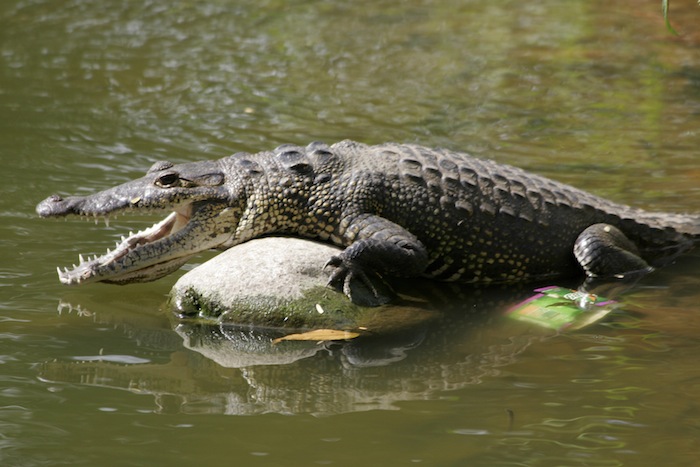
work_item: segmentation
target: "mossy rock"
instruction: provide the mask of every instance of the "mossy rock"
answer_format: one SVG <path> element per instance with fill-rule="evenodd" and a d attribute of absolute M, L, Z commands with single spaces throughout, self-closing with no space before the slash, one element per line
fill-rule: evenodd
<path fill-rule="evenodd" d="M 345 295 L 326 286 L 328 276 L 323 267 L 330 257 L 341 250 L 332 246 L 294 238 L 272 237 L 250 241 L 226 251 L 182 276 L 171 290 L 170 304 L 176 314 L 185 317 L 202 319 L 224 324 L 253 326 L 263 328 L 359 330 L 369 334 L 386 334 L 418 325 L 436 317 L 437 313 L 420 304 L 398 300 L 395 304 L 378 307 L 364 307 L 353 304 Z"/>

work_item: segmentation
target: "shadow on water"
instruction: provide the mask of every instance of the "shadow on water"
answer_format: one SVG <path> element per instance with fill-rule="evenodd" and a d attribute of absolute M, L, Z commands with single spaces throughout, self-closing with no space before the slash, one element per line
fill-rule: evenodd
<path fill-rule="evenodd" d="M 507 288 L 468 289 L 434 285 L 430 287 L 432 304 L 439 294 L 441 306 L 433 311 L 437 319 L 389 335 L 364 336 L 354 340 L 340 342 L 288 341 L 273 343 L 274 339 L 290 333 L 286 331 L 173 320 L 171 328 L 159 320 L 135 323 L 116 315 L 97 302 L 79 306 L 62 305 L 63 310 L 90 316 L 99 324 L 110 324 L 121 329 L 138 348 L 154 349 L 168 356 L 157 361 L 131 355 L 99 355 L 62 358 L 42 363 L 39 377 L 46 381 L 115 388 L 154 395 L 159 412 L 243 414 L 272 413 L 297 414 L 302 413 L 331 414 L 379 409 L 394 409 L 397 402 L 434 398 L 439 392 L 463 388 L 498 374 L 501 367 L 512 364 L 531 343 L 551 337 L 554 332 L 510 320 L 504 315 L 510 307 L 532 294 L 531 290 Z"/>

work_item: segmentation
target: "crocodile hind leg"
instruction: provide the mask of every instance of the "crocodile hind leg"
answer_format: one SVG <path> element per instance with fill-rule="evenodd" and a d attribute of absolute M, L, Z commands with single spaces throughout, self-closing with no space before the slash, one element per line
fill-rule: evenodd
<path fill-rule="evenodd" d="M 379 216 L 366 214 L 354 218 L 345 231 L 345 236 L 355 240 L 339 254 L 331 257 L 326 266 L 336 267 L 329 277 L 329 284 L 343 291 L 354 303 L 365 306 L 376 306 L 390 302 L 395 294 L 383 279 L 383 275 L 410 277 L 420 275 L 428 265 L 428 254 L 423 244 L 413 235 L 401 226 Z"/>
<path fill-rule="evenodd" d="M 608 224 L 594 224 L 583 231 L 578 237 L 574 246 L 574 255 L 588 277 L 599 278 L 624 278 L 629 275 L 638 276 L 650 272 L 653 268 L 641 257 L 634 243 L 630 240 L 617 228 Z"/>

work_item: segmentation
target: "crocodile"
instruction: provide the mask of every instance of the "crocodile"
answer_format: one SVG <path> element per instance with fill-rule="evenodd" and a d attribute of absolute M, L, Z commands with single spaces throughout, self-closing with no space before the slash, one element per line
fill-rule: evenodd
<path fill-rule="evenodd" d="M 36 206 L 40 217 L 87 216 L 106 219 L 128 211 L 171 211 L 165 219 L 144 230 L 120 239 L 113 250 L 86 260 L 81 255 L 77 266 L 57 270 L 63 284 L 82 284 L 97 281 L 120 284 L 155 280 L 176 270 L 197 253 L 211 249 L 226 249 L 255 238 L 272 235 L 305 237 L 345 248 L 328 260 L 329 283 L 355 301 L 362 286 L 371 293 L 370 305 L 389 301 L 375 286 L 390 277 L 420 277 L 469 283 L 534 282 L 562 277 L 621 278 L 650 272 L 692 249 L 700 238 L 700 215 L 650 212 L 617 203 L 515 167 L 445 149 L 433 149 L 411 144 L 389 143 L 371 146 L 347 140 L 329 146 L 315 141 L 307 146 L 283 145 L 271 151 L 235 154 L 218 160 L 175 164 L 164 161 L 156 162 L 143 177 L 88 196 L 51 196 Z"/>

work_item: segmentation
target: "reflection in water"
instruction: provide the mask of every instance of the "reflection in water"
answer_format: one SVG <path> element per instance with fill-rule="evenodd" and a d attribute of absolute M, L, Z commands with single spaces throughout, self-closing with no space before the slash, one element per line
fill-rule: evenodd
<path fill-rule="evenodd" d="M 160 409 L 188 413 L 254 414 L 259 413 L 300 413 L 329 414 L 377 409 L 394 409 L 396 402 L 432 398 L 441 391 L 459 389 L 498 374 L 499 368 L 512 363 L 533 342 L 545 338 L 547 332 L 506 320 L 502 312 L 523 297 L 522 292 L 508 292 L 504 290 L 473 291 L 472 298 L 453 299 L 439 322 L 384 336 L 363 337 L 345 342 L 286 341 L 273 344 L 273 340 L 285 333 L 227 325 L 177 322 L 173 328 L 189 351 L 179 350 L 171 352 L 168 361 L 159 363 L 127 355 L 97 355 L 55 360 L 42 364 L 41 379 L 117 388 L 156 395 Z M 158 347 L 174 331 L 166 329 L 147 329 L 131 327 L 129 333 L 139 346 Z M 82 307 L 74 306 L 75 310 L 88 315 Z"/>

